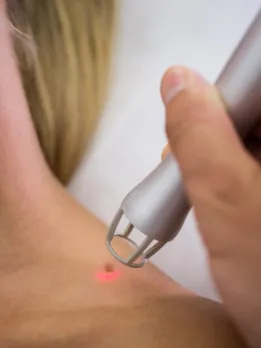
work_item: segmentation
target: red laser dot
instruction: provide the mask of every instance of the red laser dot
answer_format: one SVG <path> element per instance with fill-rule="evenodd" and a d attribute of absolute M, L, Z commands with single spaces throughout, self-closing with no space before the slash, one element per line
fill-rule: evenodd
<path fill-rule="evenodd" d="M 104 282 L 108 282 L 116 280 L 119 276 L 120 274 L 119 270 L 115 270 L 113 266 L 114 265 L 108 264 L 105 265 L 105 270 L 97 272 L 96 275 L 96 277 L 99 281 Z"/>

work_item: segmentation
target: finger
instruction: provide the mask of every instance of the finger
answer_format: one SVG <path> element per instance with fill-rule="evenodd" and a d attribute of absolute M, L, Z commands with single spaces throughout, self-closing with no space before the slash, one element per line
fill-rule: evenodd
<path fill-rule="evenodd" d="M 181 68 L 168 70 L 162 81 L 162 96 L 166 106 L 166 128 L 170 146 L 179 163 L 188 197 L 194 207 L 199 228 L 207 249 L 213 275 L 223 300 L 228 309 L 242 329 L 249 328 L 249 332 L 253 333 L 250 321 L 258 317 L 256 310 L 257 305 L 260 301 L 260 237 L 261 173 L 259 165 L 247 151 L 238 137 L 220 100 L 216 90 L 191 71 Z"/>
<path fill-rule="evenodd" d="M 232 124 L 227 115 L 224 107 L 215 88 L 207 83 L 197 74 L 185 68 L 178 67 L 169 69 L 163 77 L 161 88 L 162 97 L 166 107 L 166 130 L 171 148 L 179 163 L 187 191 L 192 204 L 196 204 L 198 199 L 220 199 L 228 202 L 237 201 L 239 196 L 256 175 L 257 165 L 248 153 L 240 141 Z"/>
<path fill-rule="evenodd" d="M 164 148 L 162 152 L 161 158 L 163 161 L 166 157 L 171 151 L 170 145 L 168 143 Z"/>

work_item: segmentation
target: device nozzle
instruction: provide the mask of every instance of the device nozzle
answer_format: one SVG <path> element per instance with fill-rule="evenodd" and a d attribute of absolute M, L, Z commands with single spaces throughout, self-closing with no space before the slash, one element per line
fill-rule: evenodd
<path fill-rule="evenodd" d="M 109 229 L 109 231 L 106 240 L 106 244 L 109 250 L 114 257 L 119 261 L 125 265 L 134 268 L 139 268 L 145 265 L 146 262 L 160 249 L 165 245 L 165 242 L 157 241 L 147 235 L 140 244 L 136 242 L 131 238 L 131 234 L 135 226 L 130 222 L 122 233 L 117 233 L 117 228 L 124 214 L 123 210 L 121 208 L 116 214 Z M 115 249 L 112 244 L 113 240 L 115 237 L 123 239 L 129 243 L 134 249 L 133 253 L 132 253 L 126 258 L 120 256 Z"/>

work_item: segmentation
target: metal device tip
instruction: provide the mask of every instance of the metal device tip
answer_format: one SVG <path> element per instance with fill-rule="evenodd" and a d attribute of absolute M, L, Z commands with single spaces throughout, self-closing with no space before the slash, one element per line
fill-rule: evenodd
<path fill-rule="evenodd" d="M 106 244 L 108 249 L 113 256 L 119 261 L 125 265 L 134 268 L 139 268 L 144 266 L 150 257 L 156 253 L 166 242 L 162 242 L 156 241 L 152 238 L 147 236 L 140 245 L 130 238 L 130 236 L 134 228 L 133 224 L 129 223 L 123 232 L 124 233 L 117 233 L 117 229 L 120 222 L 124 214 L 123 210 L 121 208 L 116 214 L 109 229 L 108 234 L 106 240 Z M 114 238 L 119 238 L 127 241 L 130 246 L 134 248 L 134 252 L 126 258 L 122 257 L 115 249 L 112 244 Z"/>

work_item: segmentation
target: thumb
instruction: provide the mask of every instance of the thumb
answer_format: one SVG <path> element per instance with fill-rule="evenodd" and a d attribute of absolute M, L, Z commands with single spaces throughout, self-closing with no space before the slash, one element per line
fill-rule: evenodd
<path fill-rule="evenodd" d="M 171 149 L 176 157 L 180 166 L 182 173 L 190 198 L 194 199 L 193 191 L 216 191 L 229 189 L 229 193 L 232 195 L 236 194 L 235 187 L 252 178 L 257 166 L 255 162 L 245 149 L 234 128 L 227 114 L 216 89 L 201 78 L 197 73 L 184 68 L 179 67 L 169 69 L 165 74 L 162 81 L 161 91 L 163 100 L 166 106 L 166 129 Z"/>
<path fill-rule="evenodd" d="M 188 198 L 195 209 L 196 216 L 203 234 L 205 229 L 213 229 L 213 223 L 218 219 L 219 223 L 223 221 L 225 215 L 235 216 L 234 212 L 242 210 L 247 201 L 246 196 L 256 191 L 257 178 L 261 178 L 259 166 L 246 150 L 238 136 L 230 120 L 215 88 L 207 83 L 197 74 L 185 68 L 178 67 L 169 69 L 165 74 L 162 81 L 161 92 L 166 108 L 166 130 L 170 146 L 179 164 Z M 212 225 L 206 227 L 208 221 Z M 224 228 L 220 224 L 219 228 Z"/>

